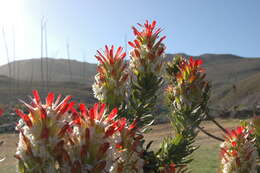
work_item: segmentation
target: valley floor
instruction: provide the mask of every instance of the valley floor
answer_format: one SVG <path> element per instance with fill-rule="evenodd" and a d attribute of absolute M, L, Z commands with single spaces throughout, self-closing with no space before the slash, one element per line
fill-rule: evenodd
<path fill-rule="evenodd" d="M 202 146 L 194 153 L 193 157 L 196 159 L 191 163 L 190 167 L 193 173 L 213 173 L 217 170 L 219 162 L 219 145 L 220 143 L 200 132 L 196 143 Z M 0 172 L 7 173 L 16 173 L 16 167 L 17 161 L 13 156 L 15 152 L 16 148 L 16 144 L 18 139 L 18 134 L 0 134 L 0 141 L 4 141 L 4 145 L 0 147 L 0 158 L 5 157 L 7 158 L 4 161 L 0 163 Z M 152 146 L 153 149 L 157 149 L 164 137 L 166 137 L 172 134 L 170 124 L 162 124 L 153 126 L 153 130 L 149 133 L 145 135 L 145 140 L 149 141 L 153 140 L 154 142 Z M 222 138 L 222 133 L 213 123 L 209 122 L 203 122 L 202 125 L 207 131 L 212 133 Z M 226 119 L 224 120 L 217 120 L 226 128 L 231 128 L 239 125 L 239 120 L 235 119 Z"/>

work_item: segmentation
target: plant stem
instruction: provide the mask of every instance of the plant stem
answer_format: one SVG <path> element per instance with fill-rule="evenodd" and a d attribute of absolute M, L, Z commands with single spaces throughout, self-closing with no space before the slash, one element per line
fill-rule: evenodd
<path fill-rule="evenodd" d="M 210 132 L 205 131 L 204 128 L 203 128 L 199 126 L 198 125 L 199 130 L 203 131 L 202 132 L 210 137 L 211 137 L 219 141 L 224 142 L 224 139 L 218 137 L 209 133 Z"/>
<path fill-rule="evenodd" d="M 218 127 L 226 134 L 228 134 L 228 131 L 214 119 L 214 118 L 207 114 L 207 116 L 210 120 L 211 121 Z"/>

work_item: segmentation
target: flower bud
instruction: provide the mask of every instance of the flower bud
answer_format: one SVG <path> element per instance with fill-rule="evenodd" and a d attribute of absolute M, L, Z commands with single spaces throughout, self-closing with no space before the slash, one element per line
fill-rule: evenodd
<path fill-rule="evenodd" d="M 156 23 L 154 20 L 150 25 L 148 21 L 147 20 L 144 25 L 138 25 L 142 28 L 139 32 L 135 27 L 132 27 L 136 38 L 133 42 L 128 42 L 131 47 L 133 47 L 133 49 L 130 53 L 131 58 L 130 63 L 130 67 L 132 71 L 135 75 L 137 75 L 141 73 L 153 73 L 159 76 L 162 70 L 163 58 L 163 54 L 166 48 L 162 42 L 166 37 L 164 36 L 160 38 L 159 37 L 161 30 L 160 28 L 156 28 Z"/>
<path fill-rule="evenodd" d="M 99 53 L 95 56 L 99 62 L 97 69 L 98 73 L 95 77 L 95 82 L 92 87 L 94 92 L 94 96 L 101 102 L 105 103 L 111 106 L 112 107 L 119 106 L 125 98 L 126 84 L 128 77 L 128 73 L 126 69 L 127 65 L 124 60 L 126 53 L 122 53 L 122 47 L 119 47 L 115 53 L 114 51 L 114 47 L 113 45 L 110 49 L 108 46 L 105 46 L 105 50 L 103 54 L 99 51 L 96 51 Z"/>
<path fill-rule="evenodd" d="M 249 137 L 250 130 L 244 127 L 237 127 L 236 129 L 228 132 L 227 136 L 225 136 L 225 141 L 220 145 L 221 167 L 221 173 L 233 173 L 235 172 L 240 173 L 244 173 L 246 172 L 251 173 L 255 173 L 256 171 L 257 158 L 258 156 L 257 150 L 253 142 Z"/>

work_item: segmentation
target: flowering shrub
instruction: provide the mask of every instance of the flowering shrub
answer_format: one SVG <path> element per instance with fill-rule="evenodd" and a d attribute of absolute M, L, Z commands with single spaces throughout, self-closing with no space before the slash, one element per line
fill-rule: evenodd
<path fill-rule="evenodd" d="M 166 48 L 162 42 L 166 37 L 164 36 L 160 38 L 159 33 L 160 35 L 161 29 L 156 27 L 156 20 L 151 23 L 147 21 L 144 25 L 139 24 L 140 30 L 136 29 L 136 27 L 132 27 L 135 38 L 134 42 L 128 42 L 131 47 L 133 48 L 130 52 L 130 72 L 131 76 L 130 89 L 128 109 L 127 111 L 131 113 L 127 115 L 128 120 L 133 121 L 134 117 L 138 119 L 138 126 L 141 127 L 152 124 L 155 116 L 155 107 L 157 100 L 157 95 L 163 83 L 163 79 L 161 75 L 163 68 L 164 63 L 163 59 L 163 55 Z"/>
<path fill-rule="evenodd" d="M 201 121 L 205 119 L 207 110 L 207 106 L 210 88 L 207 81 L 205 79 L 205 75 L 204 71 L 201 67 L 202 63 L 202 60 L 195 60 L 191 57 L 188 59 L 182 56 L 176 56 L 172 61 L 167 63 L 166 69 L 166 73 L 165 77 L 168 81 L 168 85 L 165 90 L 167 100 L 171 113 L 169 114 L 169 118 L 174 129 L 176 133 L 174 137 L 165 139 L 161 147 L 163 149 L 165 145 L 169 153 L 167 157 L 171 157 L 175 164 L 186 164 L 193 160 L 189 156 L 198 148 L 193 145 L 195 141 Z M 160 155 L 164 156 L 166 152 L 162 152 Z"/>
<path fill-rule="evenodd" d="M 198 147 L 194 143 L 199 130 L 212 137 L 223 142 L 221 146 L 221 164 L 220 169 L 221 173 L 256 173 L 256 164 L 258 157 L 260 132 L 259 117 L 255 117 L 250 125 L 245 125 L 231 131 L 227 131 L 207 114 L 210 89 L 209 81 L 205 80 L 206 75 L 202 67 L 202 60 L 195 60 L 191 57 L 188 59 L 182 56 L 176 57 L 164 67 L 165 60 L 163 59 L 165 47 L 162 42 L 166 37 L 160 37 L 161 29 L 156 27 L 156 21 L 150 23 L 146 21 L 143 25 L 139 24 L 140 31 L 136 27 L 132 27 L 135 38 L 133 42 L 128 42 L 131 47 L 129 64 L 124 60 L 126 55 L 121 46 L 117 48 L 106 46 L 104 52 L 97 51 L 96 57 L 98 61 L 97 73 L 93 87 L 94 96 L 100 101 L 88 110 L 84 104 L 75 105 L 70 96 L 65 97 L 61 102 L 60 94 L 55 101 L 53 93 L 49 93 L 43 104 L 37 91 L 33 91 L 33 97 L 30 104 L 24 103 L 28 110 L 28 114 L 20 110 L 15 111 L 21 118 L 16 128 L 19 132 L 19 138 L 17 150 L 15 156 L 18 160 L 18 173 L 63 173 L 67 172 L 78 173 L 188 173 L 187 164 L 193 160 L 190 156 Z M 168 84 L 165 90 L 170 112 L 168 116 L 175 132 L 173 136 L 165 138 L 158 151 L 150 150 L 152 140 L 144 147 L 146 143 L 143 137 L 143 133 L 154 122 L 158 91 L 163 88 L 164 78 Z M 225 139 L 218 138 L 206 132 L 201 126 L 201 122 L 207 118 L 211 120 L 226 133 Z"/>
<path fill-rule="evenodd" d="M 135 124 L 132 124 L 128 127 L 124 118 L 115 121 L 117 113 L 117 108 L 113 109 L 110 114 L 106 114 L 106 108 L 105 104 L 96 104 L 89 111 L 84 104 L 79 104 L 79 113 L 73 106 L 75 102 L 69 102 L 70 96 L 67 97 L 59 104 L 60 96 L 54 103 L 54 94 L 50 93 L 46 99 L 46 103 L 42 105 L 38 92 L 34 90 L 34 98 L 31 104 L 24 103 L 28 108 L 30 114 L 26 114 L 19 110 L 15 111 L 22 118 L 17 126 L 17 130 L 19 130 L 19 139 L 17 151 L 15 156 L 19 161 L 19 172 L 68 172 L 69 169 L 72 172 L 89 172 L 93 173 L 110 172 L 118 173 L 125 172 L 129 170 L 134 171 L 137 173 L 142 172 L 143 160 L 140 158 L 142 154 L 142 147 L 140 141 L 142 136 L 136 134 Z"/>
<path fill-rule="evenodd" d="M 236 130 L 229 131 L 228 135 L 225 137 L 225 141 L 221 144 L 221 148 L 220 152 L 221 156 L 221 173 L 235 173 L 233 172 L 240 173 L 256 173 L 256 161 L 258 156 L 257 149 L 254 144 L 254 143 L 250 138 L 250 134 L 249 129 L 240 126 L 235 129 Z"/>

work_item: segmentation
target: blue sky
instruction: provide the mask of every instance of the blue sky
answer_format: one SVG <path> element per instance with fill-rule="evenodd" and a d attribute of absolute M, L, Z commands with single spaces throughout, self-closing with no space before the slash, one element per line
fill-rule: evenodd
<path fill-rule="evenodd" d="M 96 61 L 94 57 L 97 49 L 103 48 L 105 44 L 109 45 L 113 44 L 117 46 L 121 45 L 125 47 L 128 40 L 133 40 L 133 36 L 131 27 L 137 23 L 142 23 L 147 19 L 151 21 L 156 19 L 159 27 L 163 28 L 162 34 L 167 36 L 165 43 L 167 47 L 167 53 L 177 53 L 182 52 L 193 55 L 198 55 L 206 53 L 229 53 L 247 57 L 260 57 L 260 0 L 152 0 L 0 0 L 0 56 L 1 60 L 0 64 L 6 63 L 6 51 L 4 43 L 3 32 L 4 31 L 10 59 L 13 60 L 14 49 L 13 42 L 13 35 L 15 35 L 15 55 L 16 59 L 37 58 L 41 56 L 41 44 L 40 35 L 41 20 L 44 15 L 47 25 L 48 56 L 58 58 L 66 58 L 66 44 L 69 43 L 70 47 L 70 55 L 71 59 L 83 60 L 84 56 L 88 62 L 95 63 Z"/>

